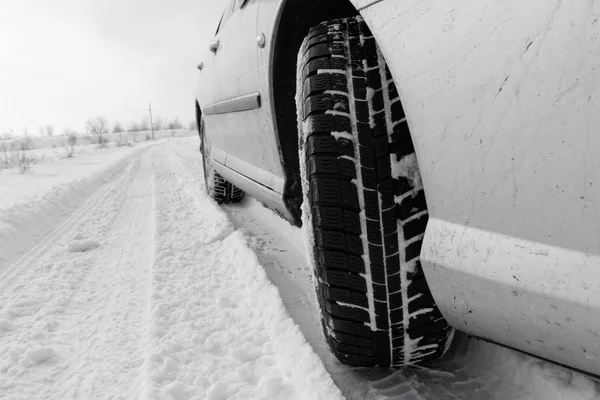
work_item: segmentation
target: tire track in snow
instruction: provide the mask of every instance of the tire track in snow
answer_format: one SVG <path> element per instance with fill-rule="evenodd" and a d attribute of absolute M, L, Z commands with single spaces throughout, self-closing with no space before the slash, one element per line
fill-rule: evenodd
<path fill-rule="evenodd" d="M 9 263 L 0 276 L 0 293 L 5 293 L 10 292 L 10 286 L 15 280 L 28 281 L 33 276 L 37 275 L 38 271 L 31 270 L 31 263 L 35 264 L 42 254 L 46 253 L 50 249 L 56 246 L 59 240 L 67 232 L 71 231 L 75 225 L 79 224 L 84 217 L 98 208 L 107 198 L 111 192 L 122 190 L 131 175 L 131 165 L 129 164 L 123 169 L 118 171 L 91 196 L 87 199 L 81 207 L 74 212 L 63 222 L 44 237 L 31 249 L 17 259 Z M 0 304 L 3 304 L 5 299 L 0 296 Z"/>
<path fill-rule="evenodd" d="M 0 335 L 0 398 L 21 398 L 36 399 L 59 398 L 130 398 L 133 393 L 138 394 L 143 353 L 140 339 L 145 328 L 148 293 L 148 273 L 153 257 L 153 207 L 153 179 L 147 152 L 141 158 L 130 161 L 127 171 L 96 192 L 87 203 L 22 259 L 27 261 L 16 266 L 25 273 L 2 295 L 9 301 L 1 303 L 0 316 L 9 321 L 9 326 Z M 85 250 L 88 245 L 90 252 L 69 252 L 66 245 L 74 241 L 80 241 L 78 250 Z"/>
<path fill-rule="evenodd" d="M 71 353 L 87 356 L 85 365 L 73 372 L 62 386 L 77 389 L 60 394 L 74 398 L 89 399 L 106 397 L 107 388 L 118 398 L 134 398 L 139 393 L 143 379 L 142 367 L 144 351 L 142 339 L 147 325 L 151 266 L 154 260 L 154 195 L 155 191 L 153 171 L 149 152 L 140 158 L 125 201 L 107 233 L 110 243 L 99 250 L 94 269 L 89 274 L 72 302 L 73 306 L 71 314 L 64 323 L 66 329 L 79 343 Z M 88 336 L 82 341 L 81 331 L 87 332 Z"/>

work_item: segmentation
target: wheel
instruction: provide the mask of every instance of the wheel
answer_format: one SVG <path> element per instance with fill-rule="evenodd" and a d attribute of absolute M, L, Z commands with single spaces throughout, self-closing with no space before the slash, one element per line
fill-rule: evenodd
<path fill-rule="evenodd" d="M 426 202 L 415 153 L 403 109 L 391 75 L 371 33 L 360 16 L 323 23 L 312 29 L 304 41 L 298 57 L 297 113 L 299 120 L 299 150 L 304 199 L 302 209 L 304 230 L 309 248 L 325 337 L 332 351 L 342 363 L 356 366 L 405 366 L 440 357 L 448 348 L 454 332 L 442 316 L 430 292 L 420 264 L 420 251 L 428 217 Z"/>
<path fill-rule="evenodd" d="M 214 167 L 208 162 L 211 146 L 205 131 L 205 126 L 202 119 L 199 127 L 200 131 L 201 144 L 200 148 L 202 153 L 204 174 L 207 193 L 212 198 L 219 204 L 228 203 L 235 203 L 241 201 L 244 197 L 244 192 L 226 180 L 214 170 Z"/>

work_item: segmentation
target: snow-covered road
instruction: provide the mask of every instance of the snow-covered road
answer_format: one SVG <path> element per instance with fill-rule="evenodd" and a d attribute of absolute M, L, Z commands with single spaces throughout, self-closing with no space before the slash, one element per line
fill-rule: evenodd
<path fill-rule="evenodd" d="M 0 267 L 0 399 L 131 399 L 138 398 L 175 399 L 334 399 L 342 397 L 321 363 L 286 312 L 277 290 L 269 281 L 241 233 L 234 230 L 226 215 L 204 193 L 200 176 L 183 168 L 175 150 L 184 146 L 170 143 L 155 146 L 132 156 L 122 169 L 94 191 L 82 205 L 28 250 Z M 34 235 L 35 225 L 26 227 Z"/>
<path fill-rule="evenodd" d="M 27 177 L 0 176 L 0 205 L 0 399 L 342 399 L 532 399 L 600 399 L 600 385 L 582 375 L 492 344 L 461 337 L 450 354 L 429 369 L 390 371 L 345 368 L 331 356 L 323 339 L 312 283 L 300 232 L 252 199 L 222 209 L 206 196 L 196 138 L 171 140 L 89 162 L 95 166 L 87 175 L 45 186 L 39 196 L 12 196 L 3 204 L 2 195 Z M 33 170 L 32 182 L 44 175 Z M 47 168 L 45 177 L 58 169 Z"/>

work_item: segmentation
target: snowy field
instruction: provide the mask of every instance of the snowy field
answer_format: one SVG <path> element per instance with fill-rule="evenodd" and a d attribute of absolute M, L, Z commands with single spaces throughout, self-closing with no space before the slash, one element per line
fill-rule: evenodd
<path fill-rule="evenodd" d="M 461 336 L 446 359 L 422 369 L 395 371 L 347 368 L 339 364 L 328 352 L 323 339 L 300 232 L 250 198 L 239 205 L 220 208 L 205 194 L 200 156 L 197 151 L 198 139 L 194 137 L 89 152 L 70 159 L 48 159 L 23 175 L 12 170 L 0 171 L 0 399 L 333 399 L 599 399 L 600 385 L 580 374 L 501 347 Z"/>

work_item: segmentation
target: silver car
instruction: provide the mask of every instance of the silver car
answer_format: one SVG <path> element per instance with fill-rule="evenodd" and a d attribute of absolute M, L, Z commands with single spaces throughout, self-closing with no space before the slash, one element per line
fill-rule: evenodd
<path fill-rule="evenodd" d="M 406 366 L 442 356 L 449 346 L 456 329 L 593 374 L 600 374 L 600 21 L 600 1 L 511 0 L 422 1 L 372 0 L 230 0 L 200 68 L 196 107 L 208 191 L 217 202 L 237 202 L 248 193 L 305 231 L 313 268 L 325 337 L 333 353 L 345 364 L 360 366 Z"/>

